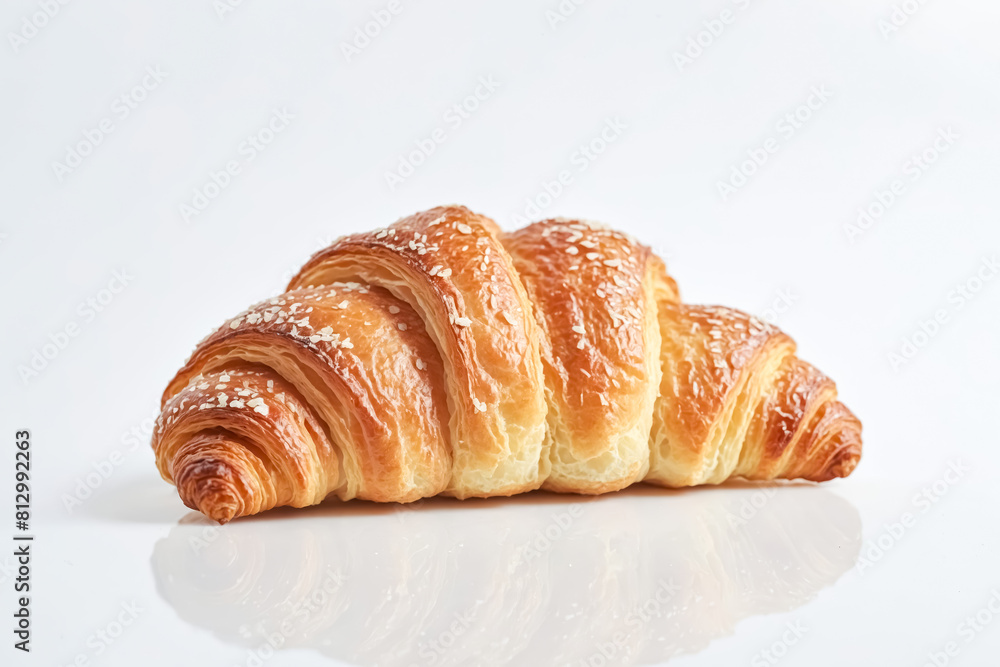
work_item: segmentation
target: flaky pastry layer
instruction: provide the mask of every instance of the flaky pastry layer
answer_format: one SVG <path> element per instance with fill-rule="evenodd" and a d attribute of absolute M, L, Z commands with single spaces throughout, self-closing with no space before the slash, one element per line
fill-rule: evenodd
<path fill-rule="evenodd" d="M 861 423 L 836 397 L 835 383 L 796 356 L 794 342 L 778 329 L 733 309 L 683 304 L 662 260 L 628 235 L 583 220 L 546 220 L 506 235 L 489 219 L 457 205 L 424 211 L 380 230 L 344 237 L 311 258 L 282 294 L 244 311 L 203 340 L 167 388 L 152 442 L 159 470 L 188 505 L 221 522 L 284 505 L 302 507 L 333 497 L 403 503 L 442 493 L 462 498 L 510 495 L 535 489 L 592 494 L 614 491 L 641 481 L 672 487 L 720 483 L 730 478 L 826 480 L 851 474 L 861 456 Z"/>

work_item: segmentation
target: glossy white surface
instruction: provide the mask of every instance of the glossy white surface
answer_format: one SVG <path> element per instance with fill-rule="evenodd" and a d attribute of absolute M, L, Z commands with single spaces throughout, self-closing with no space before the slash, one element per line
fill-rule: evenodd
<path fill-rule="evenodd" d="M 718 2 L 680 7 L 651 2 L 585 3 L 553 28 L 545 14 L 559 2 L 452 3 L 402 0 L 401 12 L 349 63 L 339 48 L 385 3 L 244 1 L 220 18 L 212 3 L 67 3 L 30 39 L 0 56 L 3 214 L 0 218 L 0 309 L 2 313 L 0 517 L 12 516 L 13 432 L 31 428 L 33 447 L 33 653 L 21 655 L 5 630 L 0 665 L 570 665 L 635 664 L 706 665 L 991 665 L 1000 653 L 1000 459 L 996 423 L 1000 399 L 1000 283 L 991 267 L 999 251 L 1000 9 L 984 1 L 927 3 L 884 39 L 878 21 L 892 18 L 893 2 Z M 771 318 L 798 340 L 801 354 L 837 380 L 843 399 L 865 422 L 865 455 L 855 475 L 826 485 L 733 486 L 677 492 L 643 488 L 594 499 L 535 494 L 506 501 L 432 500 L 406 510 L 361 503 L 276 512 L 217 529 L 184 507 L 154 469 L 147 439 L 161 389 L 200 337 L 245 306 L 277 291 L 310 253 L 344 232 L 370 228 L 437 203 L 461 202 L 510 226 L 566 169 L 572 178 L 541 214 L 585 216 L 626 230 L 661 250 L 686 300 L 732 305 Z M 724 202 L 716 184 L 772 137 L 779 143 L 762 168 Z M 439 126 L 446 140 L 393 190 L 384 175 Z M 12 518 L 0 521 L 0 614 L 13 613 Z M 181 208 L 233 159 L 241 169 L 203 211 L 186 222 Z M 679 70 L 673 57 L 727 8 L 732 19 L 695 61 Z M 70 174 L 52 167 L 106 118 L 114 127 Z M 0 27 L 16 33 L 39 10 L 37 2 L 17 0 L 0 9 Z M 242 142 L 269 126 L 275 108 L 292 116 L 252 161 Z M 582 159 L 579 146 L 599 135 L 610 119 L 625 128 L 596 160 Z M 844 229 L 889 190 L 901 181 L 887 211 L 858 235 Z M 449 110 L 491 77 L 498 83 L 459 124 Z M 158 70 L 126 117 L 115 102 L 143 79 Z M 790 135 L 780 120 L 812 97 L 815 109 Z M 906 339 L 919 344 L 904 362 L 893 361 Z M 913 156 L 941 149 L 925 170 Z"/>
<path fill-rule="evenodd" d="M 365 507 L 328 509 L 307 518 L 288 514 L 264 527 L 248 521 L 218 533 L 199 522 L 178 525 L 154 547 L 152 562 L 158 591 L 182 619 L 228 643 L 259 650 L 269 639 L 354 664 L 408 665 L 421 662 L 454 665 L 530 660 L 534 664 L 575 664 L 604 656 L 644 664 L 701 651 L 714 639 L 732 634 L 738 622 L 753 615 L 795 611 L 837 580 L 852 564 L 859 545 L 860 521 L 856 510 L 840 498 L 819 489 L 797 489 L 772 496 L 729 492 L 670 496 L 674 520 L 664 522 L 664 495 L 652 490 L 575 503 L 549 496 L 466 507 L 454 502 L 430 502 L 411 511 Z M 753 497 L 770 504 L 766 513 L 740 520 L 740 501 Z"/>

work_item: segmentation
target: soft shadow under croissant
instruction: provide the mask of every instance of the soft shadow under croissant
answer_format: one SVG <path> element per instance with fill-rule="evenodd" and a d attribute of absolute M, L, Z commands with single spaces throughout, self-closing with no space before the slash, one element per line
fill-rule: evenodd
<path fill-rule="evenodd" d="M 152 442 L 161 476 L 175 484 L 185 504 L 222 523 L 279 506 L 308 507 L 331 496 L 403 503 L 442 493 L 462 498 L 511 495 L 536 489 L 592 494 L 614 491 L 640 481 L 672 487 L 720 483 L 730 478 L 827 480 L 850 475 L 861 457 L 861 422 L 837 399 L 834 382 L 795 355 L 795 343 L 778 329 L 730 308 L 684 305 L 660 258 L 627 235 L 582 220 L 546 220 L 505 235 L 490 219 L 454 205 L 421 212 L 384 229 L 344 237 L 309 260 L 284 293 L 244 311 L 203 340 L 167 388 Z"/>

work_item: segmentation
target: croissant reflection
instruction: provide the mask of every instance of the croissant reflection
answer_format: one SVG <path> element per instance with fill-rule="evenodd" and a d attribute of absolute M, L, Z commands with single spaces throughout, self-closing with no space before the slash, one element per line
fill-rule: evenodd
<path fill-rule="evenodd" d="M 541 495 L 518 500 L 466 502 L 434 498 L 411 510 L 365 505 L 332 505 L 304 515 L 289 513 L 279 521 L 243 521 L 220 528 L 193 514 L 157 543 L 152 559 L 158 590 L 183 619 L 247 650 L 243 664 L 255 665 L 282 648 L 312 649 L 327 657 L 365 666 L 534 664 L 559 665 L 648 664 L 703 650 L 712 639 L 731 634 L 739 621 L 752 615 L 785 612 L 804 604 L 854 565 L 862 529 L 857 511 L 843 499 L 816 487 L 708 489 L 684 494 L 632 490 L 596 502 Z"/>

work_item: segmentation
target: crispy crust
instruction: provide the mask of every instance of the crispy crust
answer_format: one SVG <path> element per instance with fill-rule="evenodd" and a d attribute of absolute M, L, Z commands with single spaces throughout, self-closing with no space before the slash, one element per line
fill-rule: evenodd
<path fill-rule="evenodd" d="M 543 453 L 546 407 L 538 340 L 527 294 L 500 242 L 494 222 L 461 206 L 435 208 L 399 221 L 386 229 L 344 237 L 312 258 L 288 286 L 321 285 L 337 280 L 357 280 L 381 286 L 414 307 L 440 350 L 444 364 L 455 467 L 447 492 L 458 497 L 509 495 L 538 488 L 544 478 L 547 453 Z"/>
<path fill-rule="evenodd" d="M 342 498 L 406 502 L 443 491 L 452 469 L 440 357 L 413 309 L 380 289 L 355 283 L 292 291 L 241 313 L 203 341 L 164 392 L 163 409 L 153 441 L 161 474 L 169 480 L 177 475 L 170 456 L 193 431 L 190 424 L 197 414 L 199 427 L 207 430 L 213 422 L 218 429 L 249 439 L 281 482 L 274 486 L 308 487 L 306 496 L 278 495 L 270 505 L 315 504 L 332 492 Z M 304 435 L 323 452 L 313 466 L 320 471 L 309 477 L 281 468 L 281 461 L 303 459 Z M 251 434 L 236 427 L 247 419 L 272 420 Z M 304 415 L 299 421 L 320 426 L 305 430 L 287 421 L 293 413 Z M 215 381 L 222 371 L 229 371 L 234 380 L 223 383 Z M 247 367 L 255 369 L 252 377 L 239 371 Z M 249 390 L 241 385 L 251 379 Z"/>
<path fill-rule="evenodd" d="M 620 489 L 644 478 L 649 468 L 649 430 L 661 372 L 659 362 L 660 336 L 655 317 L 657 291 L 671 289 L 664 276 L 659 273 L 650 250 L 622 234 L 587 222 L 571 220 L 546 220 L 504 236 L 504 244 L 529 292 L 540 327 L 549 408 L 548 423 L 552 468 L 543 488 L 561 492 L 600 493 Z"/>

